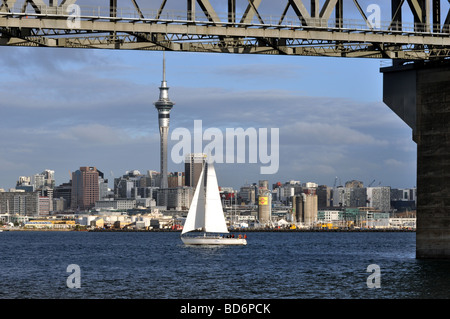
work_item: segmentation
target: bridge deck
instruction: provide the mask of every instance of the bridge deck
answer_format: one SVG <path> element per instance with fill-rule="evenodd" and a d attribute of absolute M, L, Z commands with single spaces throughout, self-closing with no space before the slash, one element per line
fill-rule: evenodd
<path fill-rule="evenodd" d="M 91 6 L 74 6 L 74 1 L 67 1 L 65 5 L 47 6 L 40 1 L 30 1 L 33 5 L 0 6 L 0 45 L 119 49 L 150 50 L 164 50 L 199 52 L 248 53 L 319 56 L 378 58 L 416 60 L 442 59 L 450 56 L 450 30 L 447 19 L 443 23 L 433 24 L 420 19 L 411 24 L 394 18 L 390 21 L 374 23 L 368 20 L 362 11 L 362 19 L 344 19 L 342 14 L 331 18 L 331 9 L 323 5 L 322 13 L 315 16 L 300 5 L 302 1 L 288 1 L 288 6 L 296 5 L 298 16 L 288 17 L 285 10 L 281 16 L 272 15 L 264 16 L 258 13 L 256 5 L 240 15 L 233 11 L 218 14 L 207 0 L 196 1 L 204 6 L 204 10 L 199 13 L 187 11 L 164 10 L 165 0 L 159 9 L 140 9 L 134 0 L 135 8 L 126 8 Z M 339 1 L 334 1 L 336 7 Z"/>

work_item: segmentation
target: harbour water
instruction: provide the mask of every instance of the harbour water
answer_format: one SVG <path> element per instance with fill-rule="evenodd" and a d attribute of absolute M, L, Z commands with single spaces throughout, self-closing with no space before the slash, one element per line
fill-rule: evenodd
<path fill-rule="evenodd" d="M 415 232 L 331 232 L 295 232 L 291 233 L 261 232 L 248 233 L 248 246 L 202 247 L 184 246 L 176 232 L 79 232 L 11 231 L 0 233 L 1 252 L 0 265 L 0 298 L 5 299 L 98 299 L 237 299 L 428 299 L 448 299 L 450 295 L 450 261 L 420 260 L 415 259 Z M 68 269 L 69 265 L 78 265 L 80 270 L 80 288 L 69 288 L 67 280 L 71 273 Z M 367 281 L 372 272 L 367 271 L 368 265 L 377 265 L 379 269 L 379 287 L 370 288 Z"/>

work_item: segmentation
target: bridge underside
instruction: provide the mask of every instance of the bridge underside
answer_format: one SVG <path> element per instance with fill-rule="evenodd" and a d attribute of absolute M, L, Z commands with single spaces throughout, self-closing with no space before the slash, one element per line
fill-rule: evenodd
<path fill-rule="evenodd" d="M 413 129 L 413 138 L 417 145 L 417 215 L 416 254 L 417 258 L 450 258 L 450 63 L 442 61 L 438 63 L 420 64 L 413 64 L 383 69 L 384 85 L 384 102 L 408 124 Z"/>
<path fill-rule="evenodd" d="M 367 16 L 367 12 L 358 1 L 328 0 L 324 2 L 317 0 L 284 0 L 285 4 L 280 3 L 279 12 L 272 12 L 270 16 L 265 16 L 259 11 L 268 1 L 258 0 L 248 1 L 247 7 L 241 13 L 237 13 L 236 0 L 228 0 L 228 11 L 222 15 L 218 10 L 219 2 L 223 6 L 225 1 L 203 0 L 187 0 L 187 6 L 174 11 L 167 9 L 166 0 L 162 0 L 159 9 L 142 9 L 136 0 L 131 0 L 132 7 L 118 9 L 116 0 L 109 0 L 109 6 L 78 6 L 78 12 L 69 6 L 74 4 L 76 0 L 65 0 L 59 5 L 54 1 L 49 1 L 49 6 L 41 0 L 27 0 L 21 5 L 14 0 L 4 0 L 0 5 L 0 45 L 19 46 L 36 46 L 70 48 L 185 51 L 184 52 L 247 53 L 259 54 L 400 59 L 415 60 L 426 60 L 450 57 L 450 10 L 439 0 L 433 0 L 431 9 L 428 0 L 391 0 L 391 7 L 382 9 L 391 12 L 390 22 L 377 21 Z M 415 21 L 407 23 L 401 13 L 407 9 Z"/>

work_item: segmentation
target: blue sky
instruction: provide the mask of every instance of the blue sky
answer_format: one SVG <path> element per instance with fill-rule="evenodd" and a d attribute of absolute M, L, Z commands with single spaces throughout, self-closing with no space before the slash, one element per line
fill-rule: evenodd
<path fill-rule="evenodd" d="M 382 75 L 379 71 L 381 60 L 308 57 L 167 52 L 167 77 L 171 99 L 176 103 L 171 114 L 171 132 L 178 127 L 193 128 L 194 120 L 202 120 L 204 128 L 280 128 L 280 169 L 275 175 L 261 175 L 259 171 L 261 164 L 216 164 L 219 186 L 236 187 L 266 178 L 271 183 L 298 180 L 332 186 L 336 176 L 343 182 L 354 179 L 363 181 L 365 185 L 376 179 L 375 185 L 398 187 L 414 187 L 416 179 L 416 145 L 412 140 L 412 131 L 382 101 Z M 82 166 L 95 166 L 106 174 L 107 178 L 117 177 L 129 170 L 159 170 L 159 137 L 157 112 L 153 104 L 158 98 L 162 66 L 162 52 L 0 47 L 4 63 L 0 79 L 0 135 L 0 189 L 13 187 L 20 176 L 30 176 L 46 169 L 54 169 L 57 184 L 69 181 L 70 173 Z M 172 163 L 169 156 L 169 171 L 184 171 L 184 166 Z M 177 142 L 170 141 L 170 148 Z"/>

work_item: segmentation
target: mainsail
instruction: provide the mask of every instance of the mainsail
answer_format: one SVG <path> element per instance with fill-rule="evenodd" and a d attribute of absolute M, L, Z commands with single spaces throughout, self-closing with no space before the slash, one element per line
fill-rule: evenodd
<path fill-rule="evenodd" d="M 214 167 L 212 163 L 208 164 L 205 164 L 199 178 L 185 223 L 181 234 L 195 230 L 200 229 L 205 232 L 218 233 L 228 233 L 222 207 L 217 179 Z M 206 188 L 205 185 L 205 176 L 206 178 Z M 206 177 L 204 171 L 206 170 Z"/>
<path fill-rule="evenodd" d="M 228 233 L 228 231 L 225 220 L 221 201 L 217 179 L 214 167 L 212 163 L 207 164 L 207 179 L 205 209 L 205 232 L 224 233 Z"/>

